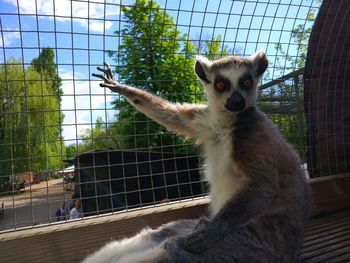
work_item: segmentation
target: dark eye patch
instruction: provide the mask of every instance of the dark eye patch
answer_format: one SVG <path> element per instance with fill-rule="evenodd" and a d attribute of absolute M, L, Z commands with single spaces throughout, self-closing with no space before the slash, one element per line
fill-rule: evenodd
<path fill-rule="evenodd" d="M 241 77 L 239 81 L 239 87 L 243 89 L 249 89 L 253 87 L 253 79 L 251 75 L 247 75 L 242 77 Z"/>
<path fill-rule="evenodd" d="M 219 76 L 217 77 L 216 78 L 214 82 L 214 89 L 219 92 L 223 92 L 229 90 L 230 88 L 230 81 L 227 79 L 223 77 Z"/>

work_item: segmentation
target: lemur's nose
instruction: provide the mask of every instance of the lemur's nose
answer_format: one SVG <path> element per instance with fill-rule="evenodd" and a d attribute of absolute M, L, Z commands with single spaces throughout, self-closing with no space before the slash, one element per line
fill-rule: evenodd
<path fill-rule="evenodd" d="M 241 94 L 237 91 L 234 91 L 231 96 L 231 97 L 227 99 L 225 106 L 226 109 L 230 111 L 235 112 L 243 110 L 245 106 L 245 100 Z"/>

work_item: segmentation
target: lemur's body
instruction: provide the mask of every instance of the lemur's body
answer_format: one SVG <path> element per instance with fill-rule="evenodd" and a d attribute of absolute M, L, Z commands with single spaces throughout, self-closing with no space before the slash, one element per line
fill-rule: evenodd
<path fill-rule="evenodd" d="M 302 242 L 304 226 L 309 214 L 309 194 L 297 154 L 285 141 L 270 120 L 256 108 L 257 84 L 267 65 L 266 55 L 261 52 L 248 60 L 237 57 L 229 57 L 212 62 L 204 58 L 198 58 L 194 70 L 206 89 L 208 97 L 208 105 L 172 104 L 160 98 L 140 90 L 117 83 L 113 79 L 110 68 L 101 71 L 107 74 L 107 78 L 101 75 L 95 75 L 105 80 L 104 86 L 123 95 L 138 109 L 167 128 L 181 135 L 193 138 L 203 146 L 206 160 L 205 171 L 210 187 L 211 207 L 211 216 L 207 219 L 173 222 L 155 230 L 145 230 L 133 238 L 111 243 L 86 260 L 86 262 L 232 262 L 295 262 Z"/>

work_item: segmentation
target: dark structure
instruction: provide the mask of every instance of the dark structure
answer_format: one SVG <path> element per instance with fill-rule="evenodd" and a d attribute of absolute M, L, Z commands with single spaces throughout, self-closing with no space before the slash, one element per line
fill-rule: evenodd
<path fill-rule="evenodd" d="M 308 123 L 308 163 L 309 173 L 314 177 L 350 172 L 350 68 L 350 1 L 330 0 L 324 0 L 321 7 L 313 28 L 308 47 L 308 54 L 305 67 L 304 80 L 305 109 Z"/>
<path fill-rule="evenodd" d="M 175 155 L 171 153 L 156 153 L 124 151 L 96 151 L 79 155 L 75 160 L 76 173 L 75 182 L 76 187 L 74 195 L 81 197 L 84 216 L 109 212 L 155 204 L 172 200 L 175 200 L 203 195 L 205 192 L 203 184 L 200 179 L 199 164 L 198 156 L 193 156 Z"/>

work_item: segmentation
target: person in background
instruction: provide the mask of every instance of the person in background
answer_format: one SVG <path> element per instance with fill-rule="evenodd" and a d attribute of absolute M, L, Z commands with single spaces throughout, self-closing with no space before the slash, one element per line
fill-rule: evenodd
<path fill-rule="evenodd" d="M 57 209 L 56 214 L 56 221 L 62 221 L 66 220 L 66 213 L 65 206 L 65 202 L 62 202 L 61 205 L 61 207 Z"/>
<path fill-rule="evenodd" d="M 81 208 L 80 199 L 76 199 L 75 201 L 75 205 L 70 212 L 70 219 L 75 219 L 80 218 L 82 217 L 82 213 Z"/>
<path fill-rule="evenodd" d="M 72 198 L 68 200 L 68 206 L 67 204 L 68 211 L 70 211 L 74 208 L 76 199 L 79 199 L 80 198 L 79 194 L 75 193 L 74 193 L 72 197 L 70 197 Z"/>

